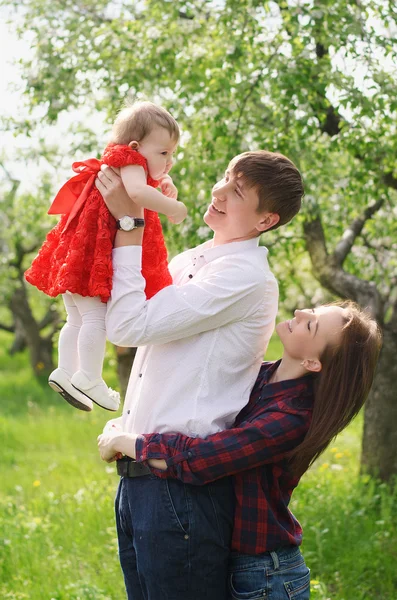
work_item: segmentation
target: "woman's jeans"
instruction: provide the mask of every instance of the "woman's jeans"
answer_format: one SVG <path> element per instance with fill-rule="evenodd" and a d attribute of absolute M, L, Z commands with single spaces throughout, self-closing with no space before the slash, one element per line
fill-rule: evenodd
<path fill-rule="evenodd" d="M 308 600 L 310 596 L 310 572 L 306 565 L 298 547 L 294 547 L 282 548 L 274 552 L 252 556 L 232 552 L 229 568 L 229 600 Z"/>
<path fill-rule="evenodd" d="M 234 490 L 229 477 L 204 486 L 192 486 L 173 479 L 161 479 L 152 475 L 137 477 L 126 477 L 121 479 L 116 499 L 116 516 L 120 561 L 124 576 L 128 600 L 227 600 L 228 565 L 234 510 Z"/>

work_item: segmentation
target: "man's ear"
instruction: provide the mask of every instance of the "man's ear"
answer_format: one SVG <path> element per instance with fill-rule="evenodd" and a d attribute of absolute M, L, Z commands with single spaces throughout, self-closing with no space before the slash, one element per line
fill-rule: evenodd
<path fill-rule="evenodd" d="M 128 146 L 132 148 L 134 150 L 138 151 L 139 147 L 139 142 L 134 140 L 130 142 L 129 142 Z"/>
<path fill-rule="evenodd" d="M 301 363 L 301 364 L 307 371 L 314 372 L 320 372 L 322 368 L 321 360 L 317 359 L 304 359 Z"/>
<path fill-rule="evenodd" d="M 269 229 L 274 226 L 279 222 L 280 218 L 279 214 L 273 213 L 266 213 L 262 218 L 257 224 L 256 227 L 257 230 L 263 232 Z"/>

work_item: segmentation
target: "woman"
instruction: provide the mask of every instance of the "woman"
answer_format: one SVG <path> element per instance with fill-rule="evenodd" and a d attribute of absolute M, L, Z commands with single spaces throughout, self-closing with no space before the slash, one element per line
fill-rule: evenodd
<path fill-rule="evenodd" d="M 177 434 L 147 434 L 140 436 L 119 432 L 111 424 L 98 439 L 101 457 L 109 463 L 122 454 L 141 463 L 149 464 L 153 474 L 163 478 L 177 478 L 186 484 L 186 506 L 178 517 L 189 523 L 189 484 L 203 485 L 232 474 L 236 499 L 229 582 L 229 598 L 236 600 L 252 600 L 261 598 L 305 600 L 309 598 L 310 576 L 299 549 L 302 539 L 302 528 L 288 508 L 291 495 L 302 475 L 335 437 L 360 410 L 370 390 L 381 344 L 381 335 L 377 323 L 352 302 L 343 302 L 308 310 L 297 310 L 293 319 L 278 324 L 276 329 L 284 348 L 282 359 L 273 363 L 263 363 L 248 404 L 237 417 L 234 428 L 210 436 L 205 440 Z"/>

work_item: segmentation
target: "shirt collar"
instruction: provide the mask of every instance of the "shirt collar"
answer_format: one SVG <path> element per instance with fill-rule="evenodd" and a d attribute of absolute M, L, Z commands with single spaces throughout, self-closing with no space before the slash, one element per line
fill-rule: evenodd
<path fill-rule="evenodd" d="M 278 367 L 282 359 L 277 360 L 279 361 L 271 362 L 267 362 L 263 363 L 260 372 L 261 382 L 259 387 L 260 391 L 260 400 L 264 400 L 269 398 L 273 398 L 277 396 L 288 396 L 288 390 L 294 390 L 294 395 L 296 394 L 300 396 L 302 400 L 305 398 L 309 399 L 307 408 L 312 408 L 313 389 L 314 377 L 312 374 L 308 374 L 302 377 L 273 383 L 269 383 L 270 378 Z"/>
<path fill-rule="evenodd" d="M 212 247 L 213 239 L 209 240 L 198 246 L 190 251 L 190 257 L 192 262 L 196 263 L 198 259 L 202 259 L 206 264 L 216 259 L 227 255 L 244 252 L 255 248 L 259 246 L 259 236 L 248 240 L 232 242 Z M 263 246 L 263 250 L 267 253 L 267 248 Z"/>

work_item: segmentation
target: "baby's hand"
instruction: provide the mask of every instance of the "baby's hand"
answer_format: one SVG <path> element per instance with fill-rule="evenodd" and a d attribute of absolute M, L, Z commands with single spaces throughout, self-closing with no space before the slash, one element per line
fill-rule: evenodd
<path fill-rule="evenodd" d="M 169 221 L 175 224 L 179 224 L 180 223 L 186 218 L 187 214 L 187 209 L 183 202 L 178 201 L 174 203 L 176 206 L 175 211 L 172 215 L 168 216 Z"/>
<path fill-rule="evenodd" d="M 178 196 L 178 191 L 176 187 L 173 183 L 172 179 L 169 175 L 165 175 L 161 180 L 160 185 L 161 191 L 164 195 L 168 197 L 176 200 Z"/>

